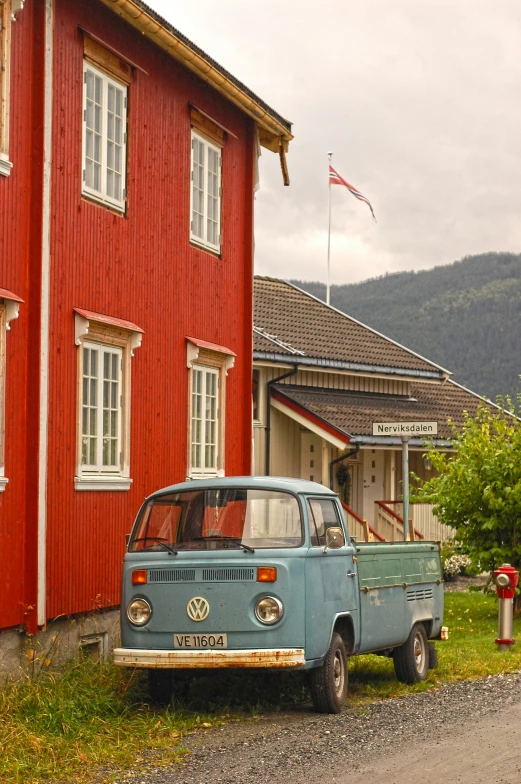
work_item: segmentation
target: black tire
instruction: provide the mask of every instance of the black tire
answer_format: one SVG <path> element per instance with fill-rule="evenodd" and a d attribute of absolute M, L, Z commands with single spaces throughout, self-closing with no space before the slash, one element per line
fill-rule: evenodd
<path fill-rule="evenodd" d="M 427 678 L 429 665 L 429 649 L 426 631 L 422 623 L 417 623 L 413 627 L 406 642 L 401 646 L 397 648 L 393 651 L 394 666 L 397 679 L 403 683 L 412 684 L 423 681 Z"/>
<path fill-rule="evenodd" d="M 335 632 L 332 636 L 331 643 L 323 665 L 311 670 L 311 691 L 314 707 L 318 712 L 336 714 L 340 713 L 347 695 L 348 680 L 347 656 L 341 636 Z"/>
<path fill-rule="evenodd" d="M 151 700 L 153 704 L 164 707 L 170 704 L 173 693 L 174 683 L 172 669 L 148 669 L 148 689 Z"/>
<path fill-rule="evenodd" d="M 438 653 L 434 642 L 428 642 L 429 654 L 429 658 L 428 669 L 430 670 L 438 668 Z"/>

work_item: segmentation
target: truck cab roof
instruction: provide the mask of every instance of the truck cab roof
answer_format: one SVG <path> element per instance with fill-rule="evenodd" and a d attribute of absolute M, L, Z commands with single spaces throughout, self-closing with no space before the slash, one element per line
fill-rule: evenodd
<path fill-rule="evenodd" d="M 290 492 L 296 494 L 319 495 L 336 495 L 332 490 L 316 482 L 297 478 L 285 477 L 257 476 L 232 476 L 223 478 L 200 479 L 174 484 L 158 490 L 151 494 L 148 498 L 170 493 L 201 489 L 244 488 L 256 488 L 260 489 Z"/>

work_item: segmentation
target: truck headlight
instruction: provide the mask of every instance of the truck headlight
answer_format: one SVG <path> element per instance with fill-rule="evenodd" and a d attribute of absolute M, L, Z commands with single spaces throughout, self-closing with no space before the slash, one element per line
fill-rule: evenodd
<path fill-rule="evenodd" d="M 152 612 L 151 607 L 145 599 L 137 598 L 130 602 L 127 607 L 127 617 L 132 624 L 138 626 L 142 626 L 147 623 L 151 616 Z"/>
<path fill-rule="evenodd" d="M 265 596 L 258 600 L 255 606 L 255 616 L 260 622 L 266 625 L 271 625 L 279 621 L 283 616 L 284 610 L 282 602 L 277 598 L 270 596 Z"/>

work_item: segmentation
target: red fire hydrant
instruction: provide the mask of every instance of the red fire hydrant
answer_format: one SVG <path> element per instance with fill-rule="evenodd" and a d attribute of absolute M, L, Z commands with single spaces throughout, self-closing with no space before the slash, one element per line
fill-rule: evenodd
<path fill-rule="evenodd" d="M 515 641 L 512 637 L 513 625 L 513 601 L 518 583 L 519 577 L 519 571 L 515 570 L 510 564 L 504 564 L 494 572 L 494 579 L 496 586 L 499 602 L 498 637 L 495 641 L 500 650 L 505 649 L 509 650 Z"/>

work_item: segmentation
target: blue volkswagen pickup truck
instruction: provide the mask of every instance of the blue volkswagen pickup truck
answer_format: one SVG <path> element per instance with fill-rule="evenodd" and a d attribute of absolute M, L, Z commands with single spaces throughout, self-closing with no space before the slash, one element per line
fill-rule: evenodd
<path fill-rule="evenodd" d="M 159 490 L 145 500 L 133 527 L 123 565 L 121 617 L 121 647 L 113 651 L 116 665 L 148 669 L 151 696 L 159 702 L 169 702 L 177 671 L 214 668 L 289 668 L 309 670 L 313 703 L 319 712 L 339 713 L 347 695 L 347 657 L 371 652 L 393 657 L 397 678 L 407 684 L 423 680 L 437 661 L 433 640 L 440 634 L 443 612 L 443 585 L 439 547 L 435 542 L 361 543 L 350 539 L 338 495 L 320 484 L 296 479 L 264 477 L 234 477 L 186 482 Z"/>

